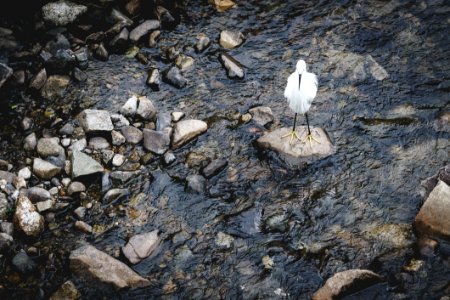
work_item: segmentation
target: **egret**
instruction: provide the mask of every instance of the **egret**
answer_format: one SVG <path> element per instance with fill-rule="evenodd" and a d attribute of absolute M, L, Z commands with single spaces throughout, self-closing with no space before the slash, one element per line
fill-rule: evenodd
<path fill-rule="evenodd" d="M 303 60 L 299 60 L 296 65 L 296 70 L 288 78 L 286 87 L 284 93 L 284 95 L 288 102 L 291 109 L 295 112 L 293 129 L 292 132 L 282 137 L 283 138 L 291 136 L 289 144 L 291 144 L 294 138 L 300 140 L 295 129 L 296 127 L 297 114 L 303 114 L 305 115 L 308 128 L 308 133 L 303 141 L 309 140 L 311 146 L 313 140 L 318 143 L 321 143 L 312 136 L 310 129 L 308 117 L 307 113 L 317 93 L 318 83 L 317 75 L 306 71 L 306 62 Z"/>

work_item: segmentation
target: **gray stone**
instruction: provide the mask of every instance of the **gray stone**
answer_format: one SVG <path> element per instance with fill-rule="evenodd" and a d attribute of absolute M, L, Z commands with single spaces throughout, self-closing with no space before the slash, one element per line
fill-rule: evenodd
<path fill-rule="evenodd" d="M 60 173 L 62 168 L 51 163 L 47 161 L 43 160 L 39 158 L 35 158 L 33 162 L 33 171 L 39 178 L 44 179 L 50 179 Z"/>
<path fill-rule="evenodd" d="M 211 41 L 209 38 L 209 37 L 202 33 L 201 33 L 197 36 L 197 40 L 198 40 L 195 46 L 196 51 L 198 52 L 202 52 L 211 45 Z"/>
<path fill-rule="evenodd" d="M 57 100 L 63 97 L 65 93 L 70 81 L 70 77 L 65 75 L 51 75 L 53 76 L 49 76 L 42 89 L 41 90 L 41 96 L 46 99 L 53 101 Z"/>
<path fill-rule="evenodd" d="M 229 55 L 225 53 L 221 53 L 223 54 L 220 54 L 220 59 L 224 66 L 227 71 L 227 76 L 230 78 L 235 78 L 242 79 L 245 77 L 245 73 L 243 67 L 236 59 Z"/>
<path fill-rule="evenodd" d="M 177 122 L 183 118 L 185 116 L 184 112 L 173 112 L 171 113 L 172 119 L 173 122 Z"/>
<path fill-rule="evenodd" d="M 72 272 L 87 281 L 93 280 L 99 283 L 107 284 L 112 286 L 116 289 L 144 287 L 150 285 L 150 282 L 136 273 L 126 265 L 103 252 L 98 250 L 90 245 L 85 245 L 71 252 L 69 259 Z"/>
<path fill-rule="evenodd" d="M 0 159 L 0 170 L 7 171 L 8 171 L 8 167 L 9 163 L 7 161 Z"/>
<path fill-rule="evenodd" d="M 72 72 L 72 75 L 74 79 L 78 82 L 84 82 L 86 81 L 88 77 L 86 73 L 77 67 L 75 67 Z"/>
<path fill-rule="evenodd" d="M 175 124 L 174 129 L 172 140 L 172 146 L 174 149 L 179 147 L 203 133 L 207 130 L 208 126 L 204 121 L 198 120 L 184 120 Z"/>
<path fill-rule="evenodd" d="M 187 185 L 187 189 L 188 191 L 192 191 L 200 194 L 204 192 L 206 185 L 206 181 L 204 177 L 200 175 L 190 175 L 186 177 Z"/>
<path fill-rule="evenodd" d="M 226 49 L 232 49 L 242 44 L 244 40 L 244 35 L 240 32 L 236 31 L 224 30 L 220 33 L 220 39 L 219 41 L 220 45 Z"/>
<path fill-rule="evenodd" d="M 114 130 L 111 132 L 112 138 L 112 144 L 115 146 L 119 146 L 125 143 L 126 142 L 126 138 L 119 132 Z"/>
<path fill-rule="evenodd" d="M 160 26 L 160 22 L 156 20 L 147 20 L 142 23 L 135 28 L 131 31 L 129 37 L 132 42 L 135 43 L 142 37 L 151 31 L 159 28 Z"/>
<path fill-rule="evenodd" d="M 143 139 L 143 135 L 142 131 L 135 127 L 131 126 L 125 126 L 121 128 L 121 131 L 127 142 L 128 143 L 133 144 L 137 144 Z"/>
<path fill-rule="evenodd" d="M 164 73 L 164 81 L 178 88 L 182 88 L 187 85 L 187 81 L 182 75 L 179 68 L 175 66 L 174 66 Z"/>
<path fill-rule="evenodd" d="M 89 156 L 83 153 L 75 150 L 72 154 L 71 164 L 72 166 L 72 178 L 77 178 L 83 176 L 95 174 L 104 171 L 104 168 L 95 160 Z"/>
<path fill-rule="evenodd" d="M 363 289 L 369 286 L 383 281 L 381 276 L 369 270 L 354 269 L 337 273 L 327 280 L 324 286 L 317 291 L 317 292 L 312 295 L 312 300 L 329 300 L 336 299 L 341 297 L 345 294 L 349 294 Z"/>
<path fill-rule="evenodd" d="M 64 150 L 59 144 L 59 139 L 55 137 L 53 138 L 40 138 L 37 144 L 37 151 L 40 156 L 46 158 L 44 157 L 53 156 L 59 156 L 59 154 L 64 152 Z"/>
<path fill-rule="evenodd" d="M 206 178 L 210 178 L 217 174 L 225 168 L 228 164 L 227 160 L 223 159 L 217 159 L 215 160 L 214 160 L 210 163 L 204 168 L 202 169 L 202 173 Z"/>
<path fill-rule="evenodd" d="M 75 194 L 76 193 L 84 192 L 86 191 L 86 187 L 83 183 L 75 181 L 71 182 L 67 190 L 68 194 L 71 195 Z"/>
<path fill-rule="evenodd" d="M 53 293 L 49 300 L 77 300 L 81 298 L 81 294 L 77 289 L 75 285 L 69 280 L 64 283 L 59 287 L 57 291 Z"/>
<path fill-rule="evenodd" d="M 164 113 L 159 113 L 157 117 L 156 128 L 157 131 L 162 131 L 168 127 L 170 127 L 172 118 L 170 114 L 166 112 Z"/>
<path fill-rule="evenodd" d="M 415 219 L 415 227 L 420 233 L 424 235 L 441 237 L 446 239 L 450 239 L 450 186 L 443 181 L 439 180 L 437 184 L 424 203 Z"/>
<path fill-rule="evenodd" d="M 91 137 L 89 141 L 89 148 L 95 150 L 99 150 L 106 149 L 110 148 L 110 145 L 106 138 L 100 137 Z"/>
<path fill-rule="evenodd" d="M 83 5 L 79 5 L 68 1 L 59 1 L 57 2 L 52 2 L 47 4 L 42 7 L 42 13 L 44 20 L 50 22 L 54 25 L 59 26 L 65 26 L 74 22 L 76 19 L 87 11 L 87 7 Z"/>
<path fill-rule="evenodd" d="M 294 166 L 299 166 L 310 163 L 314 161 L 322 159 L 334 154 L 336 150 L 328 136 L 328 134 L 321 128 L 311 127 L 311 131 L 312 135 L 319 143 L 312 141 L 312 143 L 304 142 L 295 139 L 291 145 L 290 142 L 290 137 L 282 138 L 283 136 L 292 132 L 292 128 L 280 128 L 266 134 L 258 139 L 257 142 L 258 146 L 264 149 L 268 149 L 276 152 L 280 157 L 283 160 L 288 164 Z M 304 139 L 307 133 L 307 126 L 301 126 L 296 128 L 300 139 Z"/>
<path fill-rule="evenodd" d="M 120 128 L 124 126 L 129 126 L 130 124 L 130 123 L 123 115 L 119 114 L 112 114 L 111 116 L 111 120 L 114 122 L 115 128 Z"/>
<path fill-rule="evenodd" d="M 29 130 L 32 126 L 33 124 L 33 120 L 31 118 L 25 117 L 24 117 L 21 122 L 21 126 L 24 131 L 25 131 Z"/>
<path fill-rule="evenodd" d="M 161 132 L 148 129 L 144 129 L 143 133 L 144 137 L 144 148 L 157 154 L 164 154 L 164 152 L 168 150 L 170 142 L 170 138 L 169 135 L 164 132 Z"/>
<path fill-rule="evenodd" d="M 6 65 L 2 63 L 0 63 L 0 89 L 2 86 L 6 81 L 13 73 L 13 70 L 9 67 Z"/>
<path fill-rule="evenodd" d="M 41 212 L 48 210 L 52 208 L 54 204 L 54 201 L 52 200 L 45 200 L 47 201 L 42 201 L 38 202 L 35 204 L 38 211 Z"/>
<path fill-rule="evenodd" d="M 34 203 L 47 200 L 52 198 L 50 193 L 46 189 L 39 187 L 32 187 L 27 190 L 27 195 L 28 199 Z"/>
<path fill-rule="evenodd" d="M 129 36 L 129 32 L 127 28 L 124 28 L 111 40 L 109 45 L 114 48 L 119 49 L 125 48 L 127 44 Z"/>
<path fill-rule="evenodd" d="M 139 105 L 137 109 L 137 115 L 143 119 L 146 120 L 153 120 L 155 117 L 158 111 L 157 110 L 154 106 L 151 100 L 144 96 L 140 97 L 139 98 Z"/>
<path fill-rule="evenodd" d="M 18 176 L 19 176 L 27 180 L 27 179 L 31 178 L 31 172 L 29 168 L 27 167 L 25 167 L 20 170 L 19 169 Z"/>
<path fill-rule="evenodd" d="M 138 103 L 138 99 L 137 97 L 133 95 L 132 97 L 128 99 L 124 105 L 120 108 L 120 113 L 124 116 L 132 117 L 136 114 Z"/>
<path fill-rule="evenodd" d="M 252 116 L 253 120 L 257 123 L 262 126 L 264 126 L 269 123 L 273 122 L 274 118 L 273 114 L 270 108 L 269 107 L 259 106 L 260 107 L 255 107 L 250 109 L 249 112 Z"/>
<path fill-rule="evenodd" d="M 3 222 L 5 221 L 1 222 L 0 223 L 0 231 L 7 234 L 11 236 L 13 236 L 14 231 L 14 227 L 13 223 L 9 222 Z"/>
<path fill-rule="evenodd" d="M 105 164 L 109 164 L 109 163 L 112 159 L 114 156 L 114 151 L 106 149 L 102 151 L 102 159 Z"/>
<path fill-rule="evenodd" d="M 121 184 L 125 183 L 133 177 L 138 175 L 141 173 L 138 171 L 134 172 L 128 171 L 115 171 L 110 174 L 111 179 L 120 183 Z"/>
<path fill-rule="evenodd" d="M 44 86 L 47 79 L 47 74 L 45 68 L 43 68 L 36 74 L 34 78 L 32 78 L 30 82 L 29 87 L 36 90 L 39 90 Z"/>
<path fill-rule="evenodd" d="M 103 199 L 103 203 L 109 203 L 114 202 L 128 196 L 129 194 L 129 190 L 127 189 L 111 189 L 104 195 Z"/>
<path fill-rule="evenodd" d="M 2 232 L 1 234 L 0 232 L 0 252 L 2 252 L 9 249 L 11 246 L 13 241 L 13 237 L 8 234 Z"/>
<path fill-rule="evenodd" d="M 37 142 L 37 138 L 35 133 L 34 132 L 30 134 L 24 139 L 24 150 L 28 151 L 32 151 L 36 148 Z"/>
<path fill-rule="evenodd" d="M 116 9 L 112 9 L 111 15 L 112 19 L 116 22 L 124 23 L 127 26 L 129 26 L 133 24 L 133 21 L 121 12 L 120 11 Z"/>
<path fill-rule="evenodd" d="M 69 150 L 74 151 L 78 151 L 80 152 L 84 150 L 87 146 L 87 140 L 84 138 L 73 143 L 69 148 Z"/>
<path fill-rule="evenodd" d="M 14 216 L 14 222 L 17 227 L 28 236 L 37 236 L 43 231 L 44 227 L 44 220 L 42 216 L 37 212 L 35 207 L 29 199 L 25 195 L 20 195 L 18 199 L 16 204 L 16 208 Z"/>
<path fill-rule="evenodd" d="M 17 269 L 23 274 L 26 275 L 34 271 L 35 270 L 37 266 L 35 262 L 22 250 L 14 256 L 12 260 L 12 263 L 15 267 Z"/>
<path fill-rule="evenodd" d="M 112 165 L 116 167 L 118 167 L 122 165 L 125 161 L 125 157 L 121 154 L 115 154 L 112 160 Z"/>
<path fill-rule="evenodd" d="M 64 138 L 61 140 L 61 144 L 63 147 L 67 147 L 70 146 L 71 142 L 71 139 L 69 138 Z"/>
<path fill-rule="evenodd" d="M 159 244 L 160 240 L 158 236 L 158 231 L 156 230 L 151 232 L 140 234 L 131 237 L 127 244 L 123 248 L 122 246 L 122 251 L 125 256 L 131 262 L 129 263 L 135 264 L 148 257 L 155 251 Z"/>
<path fill-rule="evenodd" d="M 86 109 L 79 115 L 80 122 L 83 128 L 86 133 L 97 132 L 109 132 L 114 129 L 110 116 L 109 112 L 104 110 L 96 110 Z"/>

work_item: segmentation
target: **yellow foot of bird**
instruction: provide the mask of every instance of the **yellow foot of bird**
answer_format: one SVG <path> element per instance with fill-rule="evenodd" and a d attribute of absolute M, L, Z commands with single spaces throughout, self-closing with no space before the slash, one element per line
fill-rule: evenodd
<path fill-rule="evenodd" d="M 285 138 L 290 136 L 291 137 L 289 143 L 291 145 L 294 139 L 294 137 L 298 140 L 300 140 L 299 136 L 298 136 L 296 131 L 292 131 L 292 132 L 282 136 L 282 138 Z"/>
<path fill-rule="evenodd" d="M 302 141 L 302 142 L 306 142 L 306 140 L 308 140 L 310 144 L 311 147 L 312 145 L 312 141 L 314 141 L 318 143 L 319 144 L 321 143 L 313 137 L 312 134 L 308 134 Z"/>

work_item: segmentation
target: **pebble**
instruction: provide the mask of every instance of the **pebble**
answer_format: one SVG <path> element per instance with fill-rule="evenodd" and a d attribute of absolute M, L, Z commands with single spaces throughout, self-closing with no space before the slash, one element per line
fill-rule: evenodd
<path fill-rule="evenodd" d="M 115 154 L 112 160 L 112 165 L 118 167 L 122 165 L 125 161 L 125 156 L 121 154 Z"/>
<path fill-rule="evenodd" d="M 244 39 L 243 33 L 236 31 L 225 30 L 220 33 L 220 39 L 219 41 L 220 45 L 226 49 L 231 49 L 235 48 L 243 43 Z"/>
<path fill-rule="evenodd" d="M 44 86 L 47 79 L 47 75 L 46 70 L 47 69 L 43 68 L 31 79 L 29 86 L 32 89 L 39 90 Z"/>
<path fill-rule="evenodd" d="M 93 229 L 92 226 L 83 221 L 79 220 L 75 222 L 75 228 L 76 228 L 81 231 L 87 233 L 92 233 Z"/>
<path fill-rule="evenodd" d="M 170 142 L 170 137 L 167 133 L 148 129 L 144 129 L 143 133 L 144 137 L 144 148 L 147 150 L 157 154 L 164 154 L 164 152 L 168 150 Z"/>
<path fill-rule="evenodd" d="M 155 230 L 151 232 L 134 235 L 122 249 L 124 255 L 130 262 L 130 263 L 134 264 L 138 263 L 152 254 L 156 250 L 160 243 L 160 240 L 158 236 L 158 232 L 159 231 Z"/>
<path fill-rule="evenodd" d="M 16 209 L 14 215 L 14 222 L 18 229 L 19 229 L 27 235 L 30 236 L 37 236 L 43 231 L 44 227 L 44 220 L 42 216 L 37 212 L 35 207 L 29 199 L 26 196 L 22 195 L 17 198 Z"/>
<path fill-rule="evenodd" d="M 172 119 L 173 122 L 177 122 L 185 116 L 184 112 L 173 112 L 171 113 Z"/>
<path fill-rule="evenodd" d="M 206 178 L 210 178 L 217 174 L 225 168 L 228 164 L 227 160 L 223 159 L 217 159 L 215 160 L 214 160 L 210 163 L 204 168 L 202 169 L 202 173 Z"/>
<path fill-rule="evenodd" d="M 86 154 L 81 152 L 75 151 L 72 154 L 72 158 L 71 162 L 72 168 L 72 178 L 76 178 L 82 176 L 91 175 L 97 173 L 103 172 L 104 168 L 95 160 Z"/>
<path fill-rule="evenodd" d="M 94 150 L 99 150 L 106 149 L 110 148 L 110 145 L 108 141 L 103 137 L 92 137 L 89 141 L 89 148 L 93 149 Z"/>
<path fill-rule="evenodd" d="M 53 101 L 55 101 L 63 97 L 66 91 L 67 86 L 68 86 L 70 81 L 70 77 L 66 75 L 52 75 L 47 78 L 47 80 L 41 90 L 41 96 L 46 99 Z"/>
<path fill-rule="evenodd" d="M 198 120 L 182 120 L 184 121 L 177 122 L 174 127 L 174 131 L 172 139 L 172 147 L 177 148 L 183 145 L 206 131 L 208 127 L 204 121 Z"/>
<path fill-rule="evenodd" d="M 25 117 L 24 117 L 21 122 L 21 126 L 24 131 L 25 131 L 29 130 L 32 126 L 33 124 L 33 120 L 31 118 Z"/>
<path fill-rule="evenodd" d="M 224 66 L 227 71 L 227 76 L 230 78 L 235 78 L 242 79 L 245 77 L 245 73 L 243 68 L 241 64 L 235 59 L 231 56 L 225 53 L 221 53 L 219 57 Z"/>
<path fill-rule="evenodd" d="M 55 137 L 53 138 L 40 138 L 37 144 L 37 149 L 38 154 L 42 157 L 54 156 L 58 156 L 60 153 L 64 152 L 64 150 L 59 144 L 59 139 Z"/>
<path fill-rule="evenodd" d="M 23 274 L 29 274 L 35 270 L 37 266 L 35 262 L 26 254 L 24 250 L 22 250 L 14 256 L 12 260 L 12 263 L 16 269 L 20 271 Z"/>
<path fill-rule="evenodd" d="M 71 182 L 67 190 L 68 194 L 68 195 L 72 195 L 76 193 L 84 192 L 86 191 L 86 187 L 83 183 L 76 181 L 72 181 L 74 182 Z"/>
<path fill-rule="evenodd" d="M 155 68 L 151 69 L 150 69 L 148 73 L 148 77 L 146 82 L 148 86 L 149 86 L 155 91 L 159 91 L 160 82 L 161 82 L 159 70 Z"/>
<path fill-rule="evenodd" d="M 22 188 L 26 188 L 27 184 L 24 178 L 20 176 L 16 176 L 13 181 L 13 185 L 14 185 L 16 189 L 20 190 Z"/>
<path fill-rule="evenodd" d="M 164 155 L 164 163 L 167 165 L 169 165 L 175 161 L 176 159 L 175 155 L 171 152 L 166 152 Z"/>
<path fill-rule="evenodd" d="M 79 207 L 78 208 L 74 210 L 74 214 L 80 219 L 83 219 L 85 216 L 86 212 L 86 208 L 81 206 Z"/>
<path fill-rule="evenodd" d="M 53 293 L 49 300 L 77 300 L 81 298 L 81 294 L 77 289 L 75 285 L 69 280 L 62 284 L 57 291 Z"/>
<path fill-rule="evenodd" d="M 197 40 L 198 40 L 195 46 L 196 51 L 198 52 L 202 52 L 211 45 L 211 41 L 209 38 L 209 37 L 202 33 L 200 33 L 199 35 L 198 33 Z"/>
<path fill-rule="evenodd" d="M 31 172 L 29 168 L 27 167 L 23 167 L 25 168 L 20 169 L 18 173 L 18 177 L 19 176 L 25 179 L 25 180 L 29 180 L 27 179 L 31 178 Z"/>
<path fill-rule="evenodd" d="M 41 212 L 48 210 L 52 208 L 54 203 L 53 200 L 45 200 L 47 201 L 42 201 L 38 202 L 35 204 L 38 211 Z"/>
<path fill-rule="evenodd" d="M 71 142 L 71 139 L 69 138 L 64 138 L 61 140 L 61 144 L 63 147 L 67 147 L 70 146 Z"/>
<path fill-rule="evenodd" d="M 28 151 L 32 151 L 36 148 L 37 142 L 37 138 L 35 133 L 34 132 L 30 134 L 24 139 L 24 150 Z"/>
<path fill-rule="evenodd" d="M 114 202 L 124 197 L 128 197 L 129 193 L 128 189 L 122 189 L 118 188 L 116 189 L 112 189 L 107 192 L 104 196 L 103 199 L 103 203 L 109 203 Z"/>
<path fill-rule="evenodd" d="M 112 144 L 115 146 L 119 146 L 125 143 L 126 142 L 126 138 L 119 132 L 114 130 L 111 132 L 112 138 Z M 126 126 L 128 126 L 127 124 Z"/>
<path fill-rule="evenodd" d="M 0 233 L 0 252 L 2 252 L 9 249 L 11 246 L 13 242 L 13 237 L 6 233 L 2 233 L 4 232 Z"/>
<path fill-rule="evenodd" d="M 84 138 L 74 142 L 73 143 L 69 148 L 69 150 L 74 151 L 80 151 L 80 152 L 84 150 L 87 146 L 87 140 Z"/>
<path fill-rule="evenodd" d="M 252 119 L 257 123 L 262 126 L 264 126 L 269 123 L 273 122 L 274 118 L 272 111 L 269 107 L 262 106 L 258 106 L 250 109 L 249 112 L 252 116 Z"/>
<path fill-rule="evenodd" d="M 204 192 L 206 185 L 206 181 L 204 177 L 200 175 L 190 175 L 186 178 L 187 182 L 187 189 L 188 191 L 192 191 L 200 194 Z"/>

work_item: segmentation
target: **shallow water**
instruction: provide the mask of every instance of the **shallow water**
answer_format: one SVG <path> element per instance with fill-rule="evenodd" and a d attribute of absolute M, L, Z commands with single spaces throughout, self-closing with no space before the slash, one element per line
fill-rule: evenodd
<path fill-rule="evenodd" d="M 450 273 L 449 246 L 443 242 L 436 257 L 426 259 L 424 268 L 413 274 L 401 270 L 413 258 L 420 258 L 416 250 L 412 223 L 423 201 L 421 182 L 449 162 L 450 133 L 436 131 L 433 125 L 438 114 L 449 109 L 448 91 L 437 89 L 439 83 L 449 79 L 450 41 L 448 33 L 450 6 L 444 1 L 426 1 L 415 3 L 407 1 L 320 1 L 316 4 L 300 1 L 274 4 L 270 1 L 245 1 L 226 13 L 216 13 L 203 1 L 190 1 L 180 25 L 172 32 L 163 32 L 159 42 L 160 47 L 178 45 L 182 52 L 195 58 L 195 68 L 184 74 L 189 81 L 187 88 L 179 90 L 164 83 L 158 93 L 145 86 L 147 66 L 121 56 L 112 56 L 108 62 L 95 61 L 90 64 L 87 84 L 72 87 L 65 101 L 116 111 L 132 93 L 146 94 L 161 111 L 184 111 L 188 117 L 207 120 L 209 127 L 207 133 L 175 152 L 177 163 L 163 168 L 157 159 L 148 165 L 145 173 L 126 184 L 133 191 L 131 199 L 113 207 L 94 210 L 88 219 L 90 224 L 99 224 L 109 229 L 100 234 L 85 237 L 70 226 L 70 219 L 61 214 L 61 227 L 43 235 L 42 244 L 65 245 L 56 256 L 55 271 L 47 259 L 44 264 L 48 283 L 40 287 L 47 293 L 72 276 L 66 273 L 68 252 L 84 239 L 109 254 L 116 254 L 130 234 L 159 229 L 163 242 L 157 252 L 132 268 L 153 282 L 148 288 L 120 292 L 115 297 L 145 299 L 153 297 L 231 299 L 307 299 L 334 273 L 353 268 L 369 268 L 386 277 L 387 281 L 348 299 L 420 298 L 435 299 L 450 294 Z M 291 125 L 293 116 L 282 96 L 286 79 L 299 57 L 306 60 L 310 71 L 318 74 L 320 88 L 309 114 L 311 123 L 326 128 L 338 149 L 335 155 L 300 169 L 293 169 L 279 161 L 275 155 L 258 150 L 253 142 L 268 129 Z M 245 44 L 228 52 L 246 67 L 245 80 L 229 80 L 217 57 L 223 51 L 216 42 L 222 29 L 240 29 L 246 36 Z M 184 180 L 187 175 L 197 173 L 204 159 L 227 158 L 228 168 L 208 181 L 206 195 L 200 195 L 185 191 Z M 257 105 L 270 106 L 277 120 L 267 129 L 254 123 L 240 124 L 237 117 Z M 199 55 L 193 50 L 196 34 L 205 32 L 213 41 L 212 46 Z M 230 249 L 214 244 L 219 231 L 235 238 Z M 154 58 L 151 63 L 163 70 L 169 66 L 160 58 L 161 49 L 146 49 Z M 74 280 L 86 296 L 109 294 Z M 268 255 L 273 261 L 273 269 L 265 269 L 261 259 Z M 378 80 L 377 63 L 389 74 L 385 80 Z M 61 109 L 72 116 L 82 109 L 72 105 Z M 386 229 L 401 233 L 390 238 L 377 233 Z M 36 288 L 32 288 L 13 291 L 23 296 Z"/>

